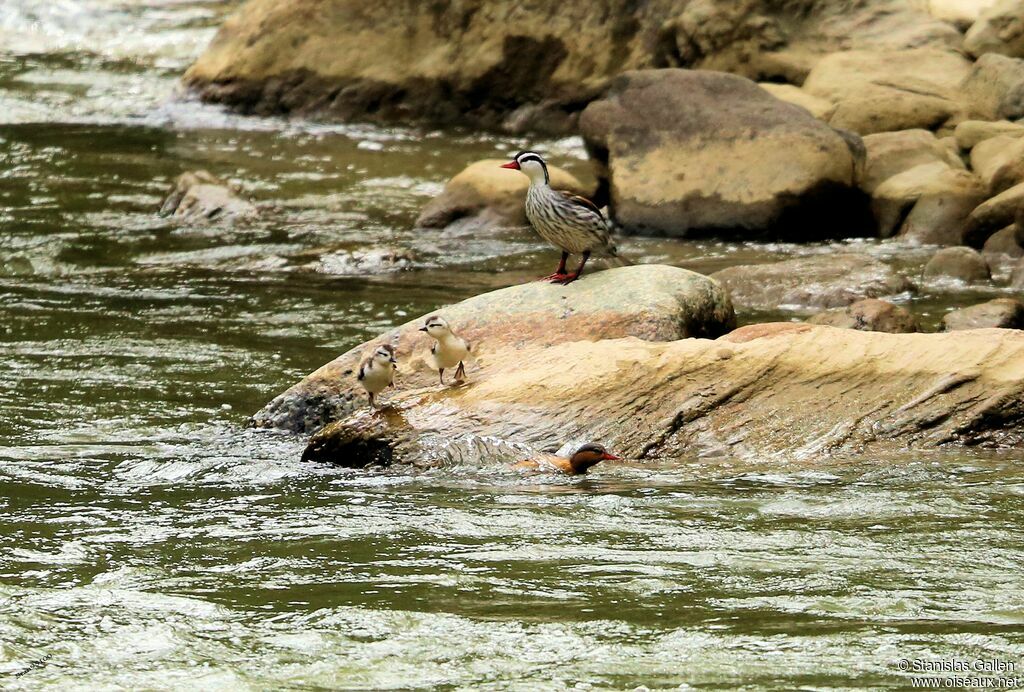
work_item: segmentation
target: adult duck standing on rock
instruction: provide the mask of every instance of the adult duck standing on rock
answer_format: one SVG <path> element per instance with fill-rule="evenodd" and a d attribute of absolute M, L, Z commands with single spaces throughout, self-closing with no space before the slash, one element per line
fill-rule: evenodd
<path fill-rule="evenodd" d="M 562 251 L 560 263 L 555 273 L 542 279 L 556 283 L 567 284 L 579 278 L 592 252 L 599 252 L 618 258 L 617 249 L 611 240 L 607 222 L 599 210 L 591 201 L 579 196 L 552 188 L 546 163 L 540 155 L 531 151 L 523 151 L 501 167 L 520 171 L 530 178 L 525 204 L 525 213 L 533 229 L 544 239 Z M 581 260 L 576 271 L 566 274 L 566 263 L 570 254 L 580 254 Z"/>

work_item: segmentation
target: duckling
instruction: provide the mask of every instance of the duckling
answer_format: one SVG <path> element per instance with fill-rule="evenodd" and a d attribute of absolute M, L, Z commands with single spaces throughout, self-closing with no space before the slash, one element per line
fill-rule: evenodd
<path fill-rule="evenodd" d="M 445 369 L 457 366 L 455 377 L 455 383 L 461 383 L 465 378 L 465 371 L 464 360 L 470 355 L 471 347 L 469 342 L 455 334 L 445 320 L 437 314 L 428 318 L 420 331 L 426 332 L 430 336 L 435 339 L 435 343 L 431 346 L 431 359 L 433 367 L 438 370 L 440 382 L 444 386 L 443 374 Z"/>
<path fill-rule="evenodd" d="M 563 473 L 570 475 L 585 474 L 593 466 L 604 460 L 620 460 L 621 458 L 610 453 L 601 445 L 593 443 L 586 443 L 577 449 L 573 455 L 568 458 L 545 454 L 516 463 L 511 468 L 519 470 L 528 470 Z"/>
<path fill-rule="evenodd" d="M 357 378 L 367 393 L 371 408 L 376 408 L 375 396 L 393 384 L 397 363 L 393 346 L 384 344 L 377 347 L 372 355 L 363 360 L 359 367 Z"/>

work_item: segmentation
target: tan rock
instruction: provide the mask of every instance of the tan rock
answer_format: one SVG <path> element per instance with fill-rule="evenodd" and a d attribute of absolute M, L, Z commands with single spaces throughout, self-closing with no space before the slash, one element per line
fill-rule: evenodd
<path fill-rule="evenodd" d="M 989 53 L 981 56 L 974 64 L 970 72 L 960 85 L 959 98 L 969 116 L 985 120 L 1014 120 L 1024 117 L 1024 60 Z"/>
<path fill-rule="evenodd" d="M 808 323 L 847 329 L 893 333 L 911 333 L 920 331 L 916 320 L 907 309 L 887 301 L 875 299 L 865 299 L 852 304 L 844 308 L 826 311 L 809 318 Z"/>
<path fill-rule="evenodd" d="M 781 100 L 804 108 L 816 118 L 827 121 L 835 110 L 835 104 L 829 100 L 812 95 L 798 87 L 791 84 L 784 84 L 763 82 L 758 84 L 764 90 Z"/>
<path fill-rule="evenodd" d="M 365 409 L 324 429 L 310 441 L 304 458 L 357 466 L 373 461 L 430 465 L 457 463 L 469 445 L 493 462 L 513 461 L 484 443 L 499 441 L 550 451 L 569 439 L 597 440 L 631 459 L 689 459 L 706 453 L 753 460 L 777 455 L 790 461 L 853 453 L 862 458 L 893 450 L 919 450 L 944 445 L 1022 445 L 1024 438 L 1019 422 L 1024 413 L 1024 334 L 1014 330 L 983 330 L 953 334 L 890 334 L 787 323 L 746 327 L 716 341 L 694 339 L 657 343 L 623 339 L 526 346 L 519 352 L 495 352 L 468 386 L 456 392 L 434 388 L 408 389 L 394 395 L 390 411 L 373 413 Z"/>
<path fill-rule="evenodd" d="M 952 168 L 965 169 L 963 162 L 935 137 L 933 133 L 923 129 L 913 129 L 873 134 L 862 137 L 866 152 L 865 169 L 861 187 L 870 194 L 883 182 L 895 175 L 920 165 L 935 163 L 943 163 Z"/>
<path fill-rule="evenodd" d="M 482 226 L 520 226 L 527 225 L 524 208 L 525 198 L 529 183 L 526 176 L 513 174 L 499 167 L 508 160 L 488 159 L 473 163 L 448 181 L 442 193 L 425 205 L 416 222 L 417 227 L 442 228 L 460 220 Z M 560 168 L 549 164 L 549 172 L 552 186 L 557 189 L 569 191 L 590 198 L 594 190 L 582 184 L 576 177 Z"/>
<path fill-rule="evenodd" d="M 979 143 L 971 150 L 971 167 L 987 186 L 990 194 L 996 195 L 1024 181 L 1024 138 L 1004 135 L 991 138 Z"/>
<path fill-rule="evenodd" d="M 951 311 L 942 318 L 941 330 L 945 332 L 955 331 L 997 328 L 1008 329 L 1024 329 L 1024 304 L 1020 300 L 1009 298 L 999 298 L 969 307 Z"/>
<path fill-rule="evenodd" d="M 736 326 L 733 308 L 725 291 L 714 281 L 688 270 L 662 265 L 640 265 L 590 273 L 567 287 L 535 282 L 486 293 L 430 313 L 443 315 L 459 334 L 471 342 L 478 364 L 467 367 L 470 383 L 478 380 L 476 367 L 488 365 L 499 351 L 508 356 L 520 349 L 577 340 L 605 339 L 632 336 L 649 340 L 667 340 L 698 336 L 717 336 Z M 430 340 L 418 331 L 426 316 L 419 317 L 339 356 L 270 402 L 251 421 L 255 427 L 281 428 L 295 432 L 311 432 L 367 403 L 353 374 L 365 352 L 380 343 L 394 343 L 399 363 L 399 377 L 402 388 L 429 386 L 437 379 L 425 360 Z"/>
<path fill-rule="evenodd" d="M 1000 0 L 982 12 L 977 20 L 968 31 L 964 40 L 964 48 L 977 57 L 987 53 L 995 53 L 1019 58 L 1024 57 L 1024 0 Z"/>
<path fill-rule="evenodd" d="M 588 148 L 602 157 L 599 161 L 609 178 L 612 216 L 630 231 L 675 236 L 721 232 L 733 237 L 770 236 L 798 239 L 860 235 L 871 230 L 864 197 L 854 186 L 858 165 L 860 140 L 854 135 L 843 136 L 797 106 L 778 100 L 749 80 L 729 74 L 686 70 L 651 70 L 626 73 L 616 79 L 605 97 L 589 104 L 579 120 Z"/>
<path fill-rule="evenodd" d="M 1013 269 L 1010 278 L 1010 284 L 1011 288 L 1020 289 L 1024 289 L 1024 259 L 1021 259 Z"/>
<path fill-rule="evenodd" d="M 937 19 L 948 22 L 963 30 L 967 29 L 978 19 L 982 12 L 995 4 L 998 0 L 928 0 L 927 4 L 929 13 Z"/>
<path fill-rule="evenodd" d="M 874 189 L 872 204 L 880 236 L 887 238 L 897 233 L 924 243 L 928 237 L 946 244 L 951 241 L 960 243 L 967 218 L 976 205 L 984 200 L 986 192 L 984 186 L 976 176 L 968 171 L 952 168 L 943 161 L 920 165 L 891 177 Z M 926 200 L 917 216 L 911 216 L 920 200 Z M 937 222 L 936 232 L 928 231 L 928 225 Z M 922 227 L 926 232 L 918 232 Z"/>
<path fill-rule="evenodd" d="M 964 243 L 975 248 L 982 247 L 986 240 L 995 232 L 1013 223 L 1020 208 L 1024 207 L 1024 183 L 1021 183 L 989 199 L 974 209 L 965 221 Z"/>
<path fill-rule="evenodd" d="M 1005 136 L 1020 138 L 1024 136 L 1024 125 L 1004 120 L 998 121 L 967 120 L 958 124 L 955 129 L 956 142 L 960 149 L 970 151 L 979 143 L 994 137 Z"/>
<path fill-rule="evenodd" d="M 958 91 L 960 84 L 970 73 L 971 63 L 957 52 L 932 49 L 911 49 L 896 51 L 844 51 L 827 55 L 813 68 L 803 85 L 804 92 L 836 102 L 836 109 L 828 122 L 863 134 L 918 128 L 935 129 L 961 111 Z"/>
<path fill-rule="evenodd" d="M 912 290 L 913 286 L 906 278 L 881 261 L 866 255 L 850 253 L 819 255 L 757 265 L 742 265 L 726 268 L 711 275 L 727 289 L 735 305 L 740 309 L 794 309 L 843 307 L 864 299 L 895 295 Z"/>

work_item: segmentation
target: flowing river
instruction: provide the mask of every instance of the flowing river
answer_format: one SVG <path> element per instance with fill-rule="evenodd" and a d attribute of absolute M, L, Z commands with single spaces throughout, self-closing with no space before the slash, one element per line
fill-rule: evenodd
<path fill-rule="evenodd" d="M 558 256 L 526 230 L 476 235 L 412 230 L 418 209 L 468 162 L 532 146 L 581 176 L 590 175 L 580 140 L 530 141 L 490 134 L 333 125 L 237 117 L 179 95 L 176 80 L 236 2 L 180 0 L 4 0 L 0 7 L 0 689 L 208 689 L 467 688 L 539 690 L 609 688 L 818 689 L 907 687 L 900 660 L 1010 660 L 1024 676 L 1024 454 L 975 450 L 880 458 L 734 460 L 689 458 L 604 466 L 582 479 L 523 477 L 496 465 L 472 462 L 423 472 L 400 468 L 354 471 L 299 462 L 304 440 L 243 427 L 247 416 L 308 371 L 388 327 L 450 302 L 550 272 Z M 200 167 L 227 178 L 275 213 L 246 226 L 181 227 L 155 214 L 174 176 Z M 836 247 L 627 239 L 619 246 L 638 261 L 671 263 L 707 272 L 732 264 L 835 251 Z M 924 291 L 909 302 L 932 325 L 951 304 L 978 302 L 976 294 Z M 847 244 L 917 271 L 929 252 L 860 240 Z M 742 313 L 741 322 L 798 316 Z"/>

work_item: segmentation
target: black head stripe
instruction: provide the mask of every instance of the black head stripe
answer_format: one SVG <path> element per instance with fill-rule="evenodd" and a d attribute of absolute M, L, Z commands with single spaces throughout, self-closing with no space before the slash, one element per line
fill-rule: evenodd
<path fill-rule="evenodd" d="M 523 151 L 516 155 L 515 159 L 520 165 L 525 162 L 532 161 L 539 163 L 544 167 L 546 164 L 542 157 L 536 153 L 531 151 Z"/>

